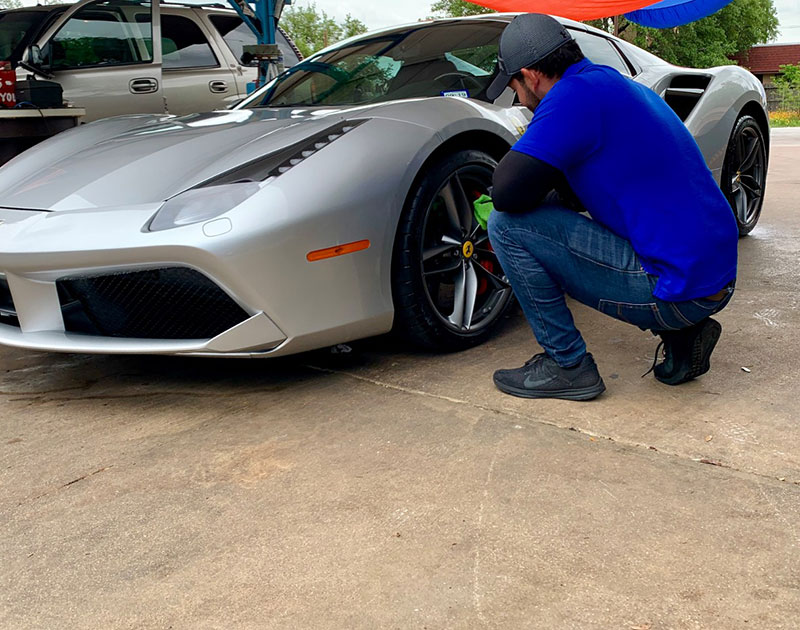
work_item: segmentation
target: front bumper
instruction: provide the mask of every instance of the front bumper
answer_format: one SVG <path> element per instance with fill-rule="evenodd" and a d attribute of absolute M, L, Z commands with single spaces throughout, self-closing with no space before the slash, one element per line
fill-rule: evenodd
<path fill-rule="evenodd" d="M 192 239 L 203 234 L 202 226 L 182 232 L 190 243 L 178 247 L 163 235 L 142 232 L 142 227 L 158 207 L 147 207 L 121 212 L 54 213 L 0 209 L 0 344 L 40 350 L 89 353 L 190 354 L 247 356 L 260 355 L 275 350 L 288 338 L 265 313 L 238 295 L 236 289 L 215 277 L 214 269 L 232 278 L 225 261 L 211 251 L 193 246 Z M 102 242 L 88 235 L 102 234 Z"/>

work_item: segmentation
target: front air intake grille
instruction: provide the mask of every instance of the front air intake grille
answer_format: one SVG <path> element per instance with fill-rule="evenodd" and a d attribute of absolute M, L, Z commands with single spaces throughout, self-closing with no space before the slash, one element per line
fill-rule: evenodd
<path fill-rule="evenodd" d="M 9 287 L 8 283 L 5 277 L 0 276 L 0 324 L 4 324 L 19 327 L 19 323 L 16 311 Z"/>
<path fill-rule="evenodd" d="M 185 268 L 175 267 L 88 277 L 63 278 L 57 284 L 66 331 L 114 337 L 157 339 L 210 339 L 245 320 L 250 316 L 213 282 L 199 272 Z"/>

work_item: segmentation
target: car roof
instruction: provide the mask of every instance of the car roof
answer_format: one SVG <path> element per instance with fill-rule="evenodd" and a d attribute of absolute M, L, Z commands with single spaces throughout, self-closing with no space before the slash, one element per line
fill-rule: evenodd
<path fill-rule="evenodd" d="M 438 24 L 457 23 L 461 22 L 474 23 L 478 21 L 489 21 L 507 23 L 511 22 L 515 17 L 522 14 L 521 12 L 508 12 L 504 13 L 488 13 L 462 17 L 442 18 L 437 18 L 379 28 L 335 43 L 314 53 L 314 56 L 321 53 L 331 51 L 347 45 L 351 42 L 367 37 L 380 36 Z M 557 16 L 551 16 L 566 26 L 580 30 L 608 34 L 579 22 L 570 19 Z"/>

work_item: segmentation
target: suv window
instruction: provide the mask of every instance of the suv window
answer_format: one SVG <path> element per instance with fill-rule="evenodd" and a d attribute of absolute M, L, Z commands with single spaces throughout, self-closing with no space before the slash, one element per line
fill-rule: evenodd
<path fill-rule="evenodd" d="M 181 16 L 161 14 L 162 32 L 162 68 L 167 69 L 179 69 L 209 67 L 217 67 L 219 63 L 204 34 L 198 25 L 191 19 Z"/>
<path fill-rule="evenodd" d="M 604 37 L 580 31 L 570 30 L 570 32 L 576 40 L 585 56 L 594 63 L 605 65 L 616 69 L 625 76 L 631 76 L 631 71 L 612 42 Z"/>
<path fill-rule="evenodd" d="M 0 60 L 19 61 L 24 48 L 28 45 L 34 33 L 48 13 L 42 11 L 11 11 L 0 13 Z"/>
<path fill-rule="evenodd" d="M 250 58 L 246 63 L 242 62 L 243 46 L 248 45 L 255 45 L 257 41 L 255 35 L 239 16 L 233 15 L 210 15 L 210 21 L 219 32 L 237 60 L 247 67 L 258 67 L 258 61 Z M 276 29 L 276 42 L 283 57 L 285 67 L 291 67 L 298 63 L 299 59 L 281 31 Z M 257 19 L 251 18 L 256 26 L 260 25 Z"/>
<path fill-rule="evenodd" d="M 44 62 L 54 69 L 145 63 L 152 61 L 152 24 L 149 4 L 119 0 L 108 0 L 90 4 L 77 11 L 60 29 L 43 52 Z"/>

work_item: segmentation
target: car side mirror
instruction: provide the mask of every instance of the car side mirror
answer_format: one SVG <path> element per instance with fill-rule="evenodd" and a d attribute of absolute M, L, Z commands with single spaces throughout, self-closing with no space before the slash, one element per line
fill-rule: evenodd
<path fill-rule="evenodd" d="M 41 49 L 38 45 L 33 45 L 26 49 L 22 59 L 18 64 L 29 71 L 43 76 L 48 79 L 53 78 L 49 65 L 44 63 L 44 56 Z"/>
<path fill-rule="evenodd" d="M 41 48 L 37 45 L 32 45 L 29 49 L 29 60 L 31 64 L 38 67 L 42 67 L 43 60 Z"/>

